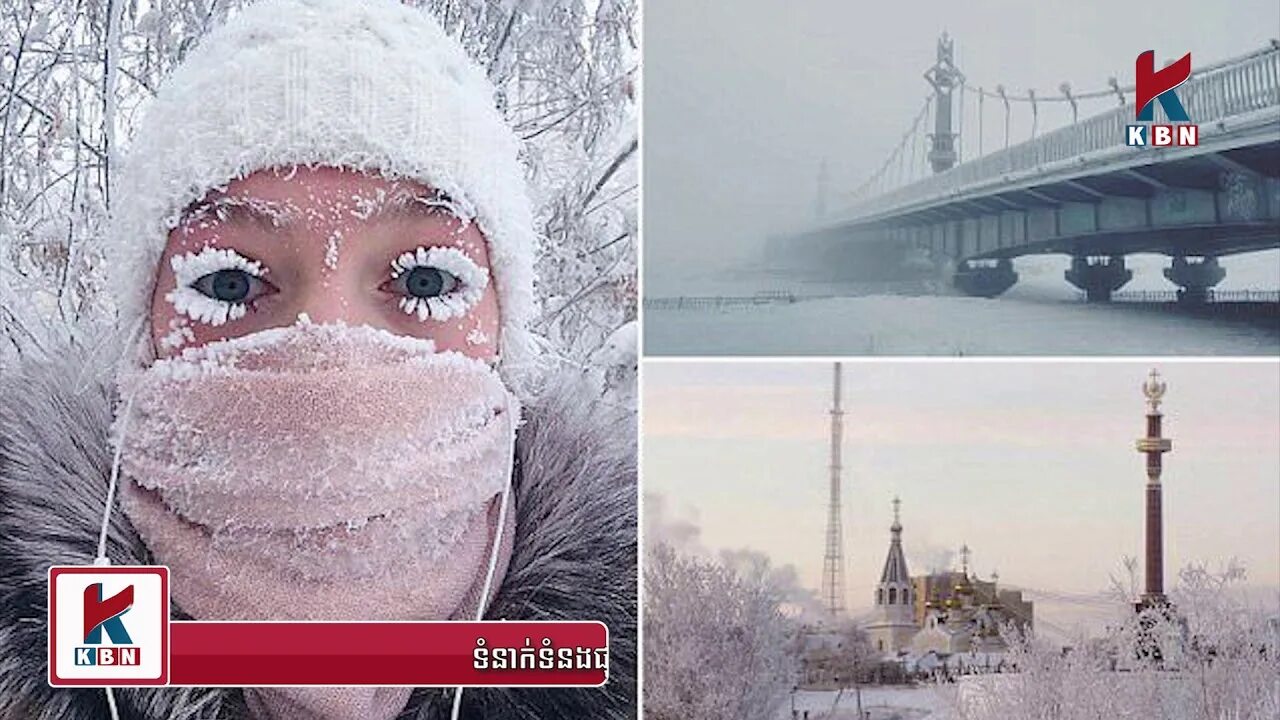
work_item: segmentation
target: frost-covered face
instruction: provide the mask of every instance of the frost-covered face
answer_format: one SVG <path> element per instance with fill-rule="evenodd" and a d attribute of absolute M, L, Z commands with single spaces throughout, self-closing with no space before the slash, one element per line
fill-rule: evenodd
<path fill-rule="evenodd" d="M 475 223 L 460 219 L 449 199 L 421 184 L 336 168 L 292 168 L 261 170 L 214 191 L 188 209 L 183 221 L 169 234 L 151 304 L 151 336 L 157 356 L 168 357 L 185 348 L 292 324 L 303 314 L 312 322 L 362 325 L 433 341 L 438 351 L 452 350 L 487 361 L 496 357 L 500 316 L 485 239 Z"/>

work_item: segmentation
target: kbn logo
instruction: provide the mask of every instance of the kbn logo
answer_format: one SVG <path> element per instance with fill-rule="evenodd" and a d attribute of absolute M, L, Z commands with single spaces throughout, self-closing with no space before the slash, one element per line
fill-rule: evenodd
<path fill-rule="evenodd" d="M 168 569 L 163 567 L 86 566 L 49 568 L 49 684 L 55 686 L 164 685 L 168 683 L 169 652 L 168 647 L 169 623 Z"/>
<path fill-rule="evenodd" d="M 121 617 L 134 605 L 134 585 L 128 585 L 110 598 L 103 599 L 103 584 L 99 582 L 86 587 L 83 594 L 84 602 L 84 643 L 97 647 L 75 647 L 75 664 L 79 666 L 100 665 L 138 665 L 141 648 L 134 646 Z M 114 647 L 102 646 L 104 630 Z"/>
<path fill-rule="evenodd" d="M 1136 62 L 1136 96 L 1135 101 L 1137 121 L 1150 123 L 1146 125 L 1131 124 L 1126 126 L 1126 145 L 1140 147 L 1194 146 L 1198 144 L 1198 126 L 1190 123 L 1190 119 L 1175 89 L 1188 80 L 1191 73 L 1191 56 L 1189 52 L 1179 60 L 1156 72 L 1154 65 L 1154 51 L 1148 50 L 1138 55 Z M 1165 115 L 1172 124 L 1154 124 L 1154 107 L 1157 102 L 1161 105 Z"/>

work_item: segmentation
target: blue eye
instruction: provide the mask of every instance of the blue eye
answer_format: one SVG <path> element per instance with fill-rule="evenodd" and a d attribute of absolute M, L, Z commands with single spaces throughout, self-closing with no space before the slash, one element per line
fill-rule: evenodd
<path fill-rule="evenodd" d="M 397 305 L 406 314 L 425 321 L 429 318 L 439 321 L 463 316 L 480 301 L 488 284 L 488 270 L 480 267 L 462 251 L 454 247 L 421 247 L 403 253 L 391 261 L 391 278 L 380 287 L 383 291 L 399 296 Z"/>
<path fill-rule="evenodd" d="M 392 287 L 406 297 L 422 299 L 438 297 L 452 292 L 459 285 L 459 279 L 451 273 L 440 268 L 428 266 L 417 266 L 393 279 Z"/>
<path fill-rule="evenodd" d="M 271 288 L 264 281 L 243 270 L 231 268 L 219 270 L 200 277 L 192 283 L 191 287 L 207 297 L 224 303 L 246 303 L 264 294 Z"/>

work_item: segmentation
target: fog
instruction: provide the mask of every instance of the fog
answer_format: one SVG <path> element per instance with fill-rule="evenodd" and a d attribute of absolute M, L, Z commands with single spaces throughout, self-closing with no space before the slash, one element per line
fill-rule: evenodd
<path fill-rule="evenodd" d="M 839 211 L 849 191 L 868 177 L 893 149 L 931 91 L 921 74 L 934 62 L 936 37 L 945 29 L 955 38 L 956 62 L 971 84 L 991 89 L 1002 82 L 1011 94 L 1058 95 L 1057 86 L 1067 80 L 1076 94 L 1105 88 L 1112 75 L 1123 85 L 1132 82 L 1134 57 L 1142 50 L 1155 49 L 1158 59 L 1171 59 L 1191 51 L 1194 68 L 1258 49 L 1280 33 L 1280 5 L 1273 0 L 1234 0 L 1228 4 L 1183 0 L 1149 3 L 1096 0 L 998 0 L 853 3 L 831 0 L 790 3 L 777 0 L 647 0 L 645 4 L 644 134 L 644 231 L 647 293 L 658 295 L 696 292 L 696 276 L 757 258 L 765 236 L 813 221 L 817 204 L 817 178 L 824 159 L 829 166 L 828 210 Z M 1004 145 L 1003 109 L 986 104 L 983 141 L 986 151 Z M 965 108 L 963 152 L 971 157 L 977 147 L 978 110 L 971 97 Z M 1039 131 L 1071 121 L 1066 103 L 1040 106 Z M 1014 143 L 1030 137 L 1030 109 L 1015 106 L 1010 135 Z M 1113 97 L 1080 104 L 1082 118 L 1114 106 Z"/>

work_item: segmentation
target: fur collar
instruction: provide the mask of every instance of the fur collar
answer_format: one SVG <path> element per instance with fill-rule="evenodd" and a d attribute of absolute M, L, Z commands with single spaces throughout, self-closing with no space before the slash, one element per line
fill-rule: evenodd
<path fill-rule="evenodd" d="M 627 718 L 636 716 L 636 520 L 635 429 L 633 413 L 613 407 L 578 376 L 561 378 L 530 407 L 517 444 L 517 529 L 511 565 L 488 616 L 495 619 L 600 619 L 610 627 L 611 681 L 602 689 L 467 689 L 462 717 L 507 720 L 548 720 L 562 718 Z M 85 564 L 94 556 L 111 463 L 107 432 L 111 418 L 111 395 L 104 371 L 90 369 L 91 359 L 71 350 L 59 357 L 28 362 L 0 377 L 0 720 L 98 720 L 108 715 L 103 691 L 96 689 L 54 689 L 47 686 L 46 574 L 49 564 Z M 122 720 L 240 720 L 247 717 L 240 690 L 211 688 L 142 688 L 116 691 Z M 123 513 L 114 512 L 109 532 L 108 553 L 115 564 L 147 564 L 147 551 Z M 447 719 L 453 691 L 421 688 L 400 718 L 418 720 Z"/>

